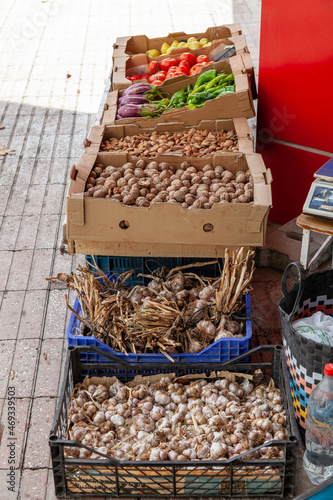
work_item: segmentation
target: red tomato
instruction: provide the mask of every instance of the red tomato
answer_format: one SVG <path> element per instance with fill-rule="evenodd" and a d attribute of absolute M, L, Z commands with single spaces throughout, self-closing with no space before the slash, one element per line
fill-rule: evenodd
<path fill-rule="evenodd" d="M 148 80 L 151 75 L 149 74 L 151 73 L 144 73 L 140 75 L 141 80 L 142 79 L 144 79 Z"/>
<path fill-rule="evenodd" d="M 196 65 L 196 58 L 194 54 L 190 53 L 181 53 L 179 57 L 180 62 L 185 61 L 186 61 L 190 64 L 191 68 L 195 63 Z"/>
<path fill-rule="evenodd" d="M 160 78 L 156 75 L 158 74 L 153 74 L 155 75 L 150 75 L 148 79 L 149 84 L 150 83 L 153 83 L 155 81 L 159 79 Z"/>
<path fill-rule="evenodd" d="M 165 70 L 168 71 L 170 67 L 174 66 L 178 66 L 179 62 L 179 60 L 175 58 L 166 58 L 160 62 L 160 66 L 161 70 Z"/>
<path fill-rule="evenodd" d="M 203 63 L 198 63 L 191 67 L 189 74 L 191 76 L 196 74 L 200 72 L 202 67 L 203 67 L 207 64 Z"/>
<path fill-rule="evenodd" d="M 164 71 L 158 71 L 160 72 L 156 73 L 156 76 L 158 76 L 158 79 L 162 81 L 164 81 L 166 76 L 166 72 Z"/>
<path fill-rule="evenodd" d="M 209 63 L 210 61 L 209 57 L 205 55 L 199 55 L 196 59 L 196 63 L 205 63 L 203 62 Z"/>
<path fill-rule="evenodd" d="M 177 70 L 179 69 L 172 71 L 171 71 L 167 73 L 166 78 L 167 79 L 172 78 L 176 76 L 182 75 L 186 74 L 181 70 Z"/>
<path fill-rule="evenodd" d="M 189 73 L 190 69 L 190 65 L 187 61 L 183 61 L 179 64 L 178 68 L 184 70 L 184 72 L 187 76 Z"/>
<path fill-rule="evenodd" d="M 134 81 L 142 79 L 141 78 L 141 76 L 139 75 L 133 75 L 129 77 L 126 78 L 129 79 L 130 81 Z"/>
<path fill-rule="evenodd" d="M 154 74 L 158 72 L 160 67 L 159 63 L 160 62 L 152 60 L 148 65 L 148 70 L 150 74 Z"/>
<path fill-rule="evenodd" d="M 159 80 L 155 80 L 151 83 L 154 85 L 160 85 L 164 82 L 160 80 Z"/>

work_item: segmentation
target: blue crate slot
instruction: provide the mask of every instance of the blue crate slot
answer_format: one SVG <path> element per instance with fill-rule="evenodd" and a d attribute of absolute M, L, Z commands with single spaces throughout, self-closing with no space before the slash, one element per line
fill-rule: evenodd
<path fill-rule="evenodd" d="M 177 362 L 196 363 L 221 363 L 229 360 L 246 353 L 251 348 L 252 334 L 251 307 L 251 303 L 250 294 L 245 295 L 246 313 L 246 336 L 238 338 L 223 338 L 213 343 L 199 353 L 192 354 L 188 353 L 171 354 L 170 356 Z M 95 337 L 79 335 L 80 331 L 81 323 L 72 312 L 66 332 L 69 346 L 94 346 L 101 350 L 112 354 L 116 356 L 120 359 L 132 363 L 164 363 L 168 360 L 162 353 L 146 353 L 136 354 L 130 353 L 126 356 L 124 353 L 117 352 Z M 110 361 L 97 354 L 88 352 L 86 353 L 81 353 L 81 361 L 85 363 L 96 362 L 105 363 Z M 80 315 L 81 307 L 77 298 L 74 304 L 74 310 Z"/>
<path fill-rule="evenodd" d="M 174 268 L 198 262 L 209 262 L 214 260 L 214 258 L 200 258 L 180 257 L 176 258 L 172 257 L 128 257 L 85 255 L 87 267 L 91 266 L 91 270 L 95 271 L 93 267 L 96 264 L 105 274 L 120 274 L 133 268 L 136 272 L 126 281 L 126 285 L 130 286 L 139 285 L 146 285 L 151 280 L 137 275 L 142 274 L 152 274 L 159 268 L 164 267 L 170 270 Z M 222 259 L 219 259 L 219 263 L 212 264 L 201 268 L 190 268 L 185 271 L 192 272 L 198 272 L 198 270 L 208 277 L 218 277 L 223 266 Z"/>

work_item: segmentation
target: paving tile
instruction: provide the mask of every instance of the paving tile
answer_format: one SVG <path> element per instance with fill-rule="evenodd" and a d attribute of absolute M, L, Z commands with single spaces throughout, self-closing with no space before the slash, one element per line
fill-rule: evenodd
<path fill-rule="evenodd" d="M 40 137 L 35 135 L 29 135 L 26 140 L 23 150 L 22 154 L 23 158 L 27 159 L 29 158 L 34 159 L 36 156 L 38 150 L 40 139 Z"/>
<path fill-rule="evenodd" d="M 12 339 L 16 339 L 24 297 L 25 292 L 21 291 L 7 291 L 3 293 L 3 297 L 0 310 L 1 338 L 9 340 Z"/>
<path fill-rule="evenodd" d="M 57 240 L 57 234 L 59 227 L 59 215 L 42 215 L 40 218 L 38 232 L 36 240 L 36 249 L 44 249 L 48 248 L 53 249 Z"/>
<path fill-rule="evenodd" d="M 50 276 L 50 273 L 53 255 L 53 249 L 37 249 L 34 254 L 32 263 L 30 276 L 28 284 L 29 289 L 45 289 L 49 286 L 45 278 Z"/>
<path fill-rule="evenodd" d="M 5 186 L 11 186 L 14 182 L 15 174 L 18 166 L 19 160 L 19 156 L 15 154 L 15 157 L 14 155 L 10 155 L 5 158 L 2 164 L 2 172 L 0 178 L 0 185 Z M 8 147 L 8 144 L 5 145 Z"/>
<path fill-rule="evenodd" d="M 69 153 L 69 147 L 72 139 L 71 135 L 59 135 L 57 138 L 56 147 L 54 153 L 54 157 L 57 158 L 67 158 Z"/>
<path fill-rule="evenodd" d="M 45 193 L 45 185 L 31 185 L 29 189 L 24 210 L 24 215 L 36 215 L 40 214 L 42 209 Z"/>
<path fill-rule="evenodd" d="M 69 274 L 72 270 L 72 257 L 67 255 L 68 254 L 63 254 L 63 255 L 58 251 L 55 256 L 52 269 L 52 275 L 55 276 L 59 273 L 64 273 Z M 84 262 L 84 257 L 82 261 Z"/>
<path fill-rule="evenodd" d="M 12 471 L 11 473 L 7 470 L 0 470 L 0 498 L 7 500 L 18 500 L 18 491 L 21 475 L 21 471 L 19 470 Z"/>
<path fill-rule="evenodd" d="M 27 425 L 30 400 L 29 398 L 20 399 L 18 396 L 18 385 L 15 379 L 9 381 L 9 386 L 8 397 L 13 398 L 16 394 L 16 399 L 5 399 L 3 408 L 2 421 L 4 424 L 4 428 L 0 450 L 0 469 L 9 469 L 13 467 L 16 469 L 20 468 L 22 462 L 23 456 L 24 440 L 27 429 Z M 10 422 L 11 426 L 8 425 L 8 411 L 11 411 L 10 416 L 15 418 Z M 7 446 L 13 443 L 15 445 Z"/>
<path fill-rule="evenodd" d="M 15 251 L 13 255 L 11 270 L 8 277 L 7 290 L 25 290 L 29 279 L 30 271 L 33 255 L 33 250 L 21 250 L 19 251 Z"/>
<path fill-rule="evenodd" d="M 46 339 L 42 341 L 40 361 L 39 364 L 35 392 L 35 397 L 55 397 L 58 395 L 60 375 L 61 373 L 63 357 L 63 352 L 64 338 L 60 339 Z"/>
<path fill-rule="evenodd" d="M 1 268 L 0 279 L 0 291 L 5 290 L 9 272 L 10 272 L 10 268 L 13 256 L 13 252 L 11 251 L 0 251 Z"/>
<path fill-rule="evenodd" d="M 31 135 L 35 135 L 40 136 L 44 125 L 44 116 L 46 113 L 46 110 L 44 110 L 44 115 L 43 114 L 39 113 L 39 114 L 33 116 L 30 125 L 29 130 L 29 134 Z"/>
<path fill-rule="evenodd" d="M 33 250 L 35 246 L 36 236 L 37 234 L 40 217 L 39 215 L 29 215 L 22 217 L 20 229 L 17 238 L 15 246 L 15 250 Z"/>
<path fill-rule="evenodd" d="M 15 248 L 15 244 L 20 226 L 21 220 L 21 216 L 5 216 L 3 219 L 0 231 L 0 250 L 12 250 Z"/>
<path fill-rule="evenodd" d="M 63 110 L 61 114 L 61 118 L 59 126 L 59 134 L 63 134 L 61 135 L 67 134 L 72 131 L 72 126 L 73 128 L 74 121 L 76 114 L 71 110 Z"/>
<path fill-rule="evenodd" d="M 18 398 L 32 397 L 33 395 L 32 391 L 39 354 L 39 346 L 40 340 L 35 338 L 29 339 L 28 338 L 17 340 L 14 356 L 12 364 L 12 369 L 14 372 L 14 377 L 11 383 L 15 383 L 17 396 Z"/>
<path fill-rule="evenodd" d="M 49 293 L 49 297 L 47 310 L 46 315 L 44 333 L 44 339 L 54 339 L 58 338 L 62 339 L 64 337 L 66 325 L 66 321 L 67 307 L 65 303 L 65 293 L 67 293 L 67 290 L 62 289 L 60 290 L 51 290 Z"/>
<path fill-rule="evenodd" d="M 23 148 L 24 143 L 25 139 L 25 135 L 13 135 L 10 141 L 6 146 L 15 151 L 16 156 L 18 156 L 20 155 Z"/>
<path fill-rule="evenodd" d="M 48 135 L 43 135 L 40 146 L 39 156 L 40 160 L 42 158 L 46 158 L 50 159 L 52 155 L 56 138 L 56 134 L 46 134 Z"/>
<path fill-rule="evenodd" d="M 15 181 L 16 187 L 19 186 L 25 186 L 29 185 L 31 180 L 32 174 L 35 164 L 35 160 L 31 158 L 27 159 L 21 159 L 21 160 L 18 172 Z"/>
<path fill-rule="evenodd" d="M 24 210 L 25 202 L 27 196 L 28 190 L 28 185 L 12 185 L 10 196 L 8 200 L 5 215 L 9 216 L 22 215 Z"/>
<path fill-rule="evenodd" d="M 47 468 L 50 463 L 50 452 L 48 442 L 48 438 L 52 425 L 54 417 L 56 402 L 56 400 L 51 398 L 36 398 L 33 403 L 31 415 L 30 427 L 28 433 L 26 450 L 24 464 L 24 468 Z"/>
<path fill-rule="evenodd" d="M 38 184 L 43 185 L 47 184 L 51 163 L 51 156 L 52 152 L 47 152 L 41 149 L 36 165 L 34 169 L 34 173 L 33 177 L 32 184 Z"/>
<path fill-rule="evenodd" d="M 48 113 L 48 116 L 47 116 L 45 121 L 43 133 L 47 136 L 56 134 L 59 124 L 61 112 L 58 109 L 56 114 L 52 114 Z"/>
<path fill-rule="evenodd" d="M 41 338 L 42 334 L 43 319 L 47 296 L 47 290 L 28 290 L 25 295 L 18 332 L 18 339 L 29 338 Z"/>
<path fill-rule="evenodd" d="M 67 175 L 68 163 L 68 159 L 60 158 L 55 158 L 52 162 L 51 172 L 49 181 L 51 185 L 58 184 L 64 184 L 68 177 Z"/>
<path fill-rule="evenodd" d="M 36 470 L 25 469 L 22 474 L 22 480 L 20 490 L 21 498 L 28 500 L 44 500 L 45 496 L 46 486 L 48 475 L 48 468 L 44 468 Z"/>
<path fill-rule="evenodd" d="M 15 346 L 16 342 L 13 340 L 0 340 L 0 352 L 1 356 L 0 373 L 0 398 L 4 399 L 7 395 L 7 388 L 8 380 L 10 376 L 10 370 L 14 354 Z"/>
<path fill-rule="evenodd" d="M 48 215 L 57 214 L 61 213 L 61 208 L 63 199 L 65 194 L 64 190 L 64 186 L 61 184 L 48 184 L 45 197 L 45 203 L 43 207 L 43 216 Z"/>
<path fill-rule="evenodd" d="M 3 214 L 5 213 L 6 208 L 11 191 L 11 186 L 0 186 L 0 213 Z"/>
<path fill-rule="evenodd" d="M 27 132 L 29 129 L 29 135 L 30 133 L 30 129 L 29 124 L 31 119 L 31 115 L 19 115 L 16 120 L 15 129 L 15 134 L 22 135 L 24 136 Z"/>

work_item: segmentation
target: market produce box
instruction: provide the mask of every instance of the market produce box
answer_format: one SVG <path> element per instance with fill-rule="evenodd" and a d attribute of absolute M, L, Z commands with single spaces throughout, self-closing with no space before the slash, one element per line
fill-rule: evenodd
<path fill-rule="evenodd" d="M 215 172 L 229 171 L 225 175 L 230 178 L 245 177 L 244 183 L 252 175 L 252 182 L 244 187 L 245 192 L 233 190 L 235 194 L 224 193 L 225 189 L 215 193 L 224 200 L 206 204 L 207 198 L 200 196 L 198 200 L 192 201 L 193 206 L 186 208 L 180 202 L 185 200 L 183 192 L 172 193 L 175 198 L 165 203 L 148 202 L 154 198 L 150 192 L 144 197 L 141 190 L 148 180 L 140 181 L 134 188 L 140 187 L 140 202 L 135 205 L 120 204 L 119 199 L 105 199 L 107 186 L 93 193 L 84 192 L 93 186 L 101 184 L 102 180 L 91 181 L 93 168 L 97 169 L 100 175 L 109 166 L 112 171 L 132 161 L 132 157 L 125 153 L 117 155 L 84 153 L 72 171 L 71 178 L 67 194 L 67 220 L 66 231 L 69 254 L 77 253 L 95 255 L 149 256 L 218 257 L 226 246 L 230 248 L 260 246 L 264 244 L 268 214 L 271 206 L 271 171 L 266 169 L 260 154 L 225 153 L 224 155 L 213 155 L 208 162 L 207 158 L 191 158 L 189 168 L 183 157 L 175 155 L 159 155 L 154 159 L 157 164 L 164 162 L 163 168 L 168 168 L 183 175 L 184 169 L 190 168 L 192 172 L 202 172 L 201 176 L 213 168 Z M 130 198 L 124 198 L 123 203 L 134 203 Z M 117 185 L 125 184 L 118 176 Z M 231 203 L 233 197 L 239 198 Z M 162 201 L 169 198 L 163 196 Z M 95 179 L 98 174 L 94 171 Z"/>
<path fill-rule="evenodd" d="M 102 126 L 92 126 L 87 139 L 84 142 L 86 153 L 95 154 L 99 152 L 105 152 L 117 154 L 122 151 L 138 157 L 151 158 L 161 153 L 169 153 L 190 156 L 207 156 L 214 153 L 221 153 L 235 151 L 240 151 L 244 153 L 253 153 L 253 136 L 249 128 L 246 118 L 236 118 L 221 120 L 203 120 L 195 127 L 185 123 L 160 123 L 154 127 L 142 128 L 135 124 Z M 214 142 L 217 136 L 219 138 L 218 142 Z M 146 123 L 149 127 L 150 122 Z"/>
<path fill-rule="evenodd" d="M 114 124 L 136 123 L 142 127 L 146 127 L 149 119 L 149 125 L 154 127 L 157 123 L 166 122 L 176 122 L 178 121 L 194 125 L 198 124 L 201 120 L 213 120 L 238 117 L 253 118 L 255 114 L 249 78 L 247 74 L 241 57 L 237 55 L 229 59 L 213 64 L 202 68 L 201 73 L 191 76 L 179 76 L 165 81 L 158 87 L 158 91 L 164 93 L 163 96 L 170 99 L 177 92 L 183 89 L 187 90 L 189 85 L 193 88 L 198 79 L 208 70 L 216 70 L 218 75 L 223 72 L 227 75 L 233 74 L 235 87 L 229 92 L 207 100 L 202 106 L 195 109 L 190 109 L 186 106 L 169 109 L 165 110 L 161 115 L 147 118 L 140 116 L 124 118 L 120 119 L 117 117 L 118 101 L 124 94 L 128 96 L 128 89 L 108 93 L 101 122 L 103 125 Z M 154 89 L 154 85 L 150 87 Z"/>
<path fill-rule="evenodd" d="M 127 78 L 134 75 L 149 74 L 148 64 L 152 61 L 156 61 L 159 63 L 163 60 L 170 57 L 178 59 L 180 54 L 189 51 L 186 47 L 179 48 L 175 47 L 171 54 L 150 57 L 147 53 L 130 56 L 115 57 L 113 61 L 112 76 L 112 90 L 119 90 L 124 89 L 132 85 L 132 81 Z M 211 46 L 207 47 L 202 47 L 191 51 L 195 57 L 203 55 L 207 56 L 212 61 L 218 61 L 220 57 L 224 59 L 239 54 L 243 60 L 244 66 L 250 78 L 253 97 L 257 98 L 255 79 L 253 65 L 247 45 L 246 39 L 244 35 L 238 35 L 238 36 L 226 38 L 219 40 L 214 40 Z M 143 78 L 143 81 L 147 81 L 147 78 Z"/>
<path fill-rule="evenodd" d="M 154 50 L 160 52 L 163 44 L 170 46 L 176 41 L 181 42 L 187 42 L 188 38 L 203 39 L 208 39 L 207 43 L 212 42 L 217 39 L 222 39 L 242 34 L 240 23 L 232 23 L 234 24 L 229 24 L 207 28 L 205 32 L 187 34 L 184 32 L 175 32 L 163 37 L 153 38 L 149 38 L 145 35 L 128 36 L 124 37 L 118 37 L 113 47 L 113 58 L 118 57 L 130 56 L 136 54 L 145 53 L 149 50 Z M 186 47 L 187 50 L 191 50 L 190 47 Z"/>
<path fill-rule="evenodd" d="M 128 403 L 132 405 L 132 395 L 139 389 L 138 384 L 149 384 L 151 380 L 139 376 L 133 381 L 129 372 L 120 365 L 107 363 L 102 365 L 81 362 L 77 349 L 71 351 L 66 360 L 62 387 L 49 439 L 56 496 L 60 498 L 89 496 L 132 497 L 157 496 L 174 498 L 187 496 L 213 497 L 293 498 L 295 494 L 295 479 L 297 446 L 300 439 L 293 413 L 285 360 L 282 346 L 263 346 L 224 364 L 216 364 L 203 370 L 194 365 L 183 366 L 176 364 L 168 375 L 172 381 L 176 380 L 181 388 L 199 380 L 201 385 L 209 383 L 234 388 L 238 384 L 252 396 L 258 398 L 258 392 L 266 400 L 273 391 L 279 402 L 279 414 L 276 407 L 271 417 L 251 424 L 252 436 L 248 446 L 229 447 L 228 451 L 237 450 L 232 457 L 217 458 L 223 447 L 209 445 L 209 458 L 181 461 L 173 454 L 149 460 L 154 446 L 150 446 L 148 455 L 139 460 L 129 460 L 128 455 L 131 441 L 123 437 L 125 433 L 120 434 L 120 426 L 124 426 L 124 417 L 117 422 L 117 434 L 107 433 L 113 438 L 108 450 L 101 447 L 97 449 L 93 439 L 84 439 L 88 427 L 92 425 L 85 415 L 82 425 L 73 417 L 78 411 L 72 404 L 73 398 L 86 398 L 90 393 L 89 402 L 101 409 L 106 395 L 115 393 L 119 386 L 119 399 L 123 391 L 128 398 Z M 264 442 L 257 430 L 263 423 L 271 429 L 272 423 L 278 422 L 280 431 L 272 440 Z M 94 430 L 99 425 L 107 426 L 100 413 L 94 415 Z M 241 439 L 248 439 L 249 431 L 238 424 Z M 233 424 L 224 427 L 225 434 L 234 428 L 235 417 L 231 414 L 228 419 Z M 264 364 L 256 362 L 256 354 L 268 356 L 269 360 Z M 198 425 L 200 409 L 192 419 L 200 433 L 203 425 Z M 155 391 L 164 375 L 154 375 Z M 171 449 L 166 446 L 170 441 L 165 437 L 160 449 Z M 177 433 L 172 439 L 185 439 Z M 250 362 L 243 363 L 245 356 L 250 356 Z M 137 370 L 144 376 L 148 372 Z M 87 404 L 90 412 L 94 408 Z M 160 370 L 160 365 L 156 364 L 156 369 Z M 126 392 L 122 387 L 126 383 Z"/>

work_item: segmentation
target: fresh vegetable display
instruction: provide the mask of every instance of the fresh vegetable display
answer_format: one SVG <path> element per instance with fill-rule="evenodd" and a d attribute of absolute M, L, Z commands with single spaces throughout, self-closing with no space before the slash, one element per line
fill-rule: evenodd
<path fill-rule="evenodd" d="M 154 49 L 150 49 L 145 52 L 150 57 L 157 57 L 164 54 L 171 54 L 174 49 L 178 48 L 187 48 L 190 50 L 196 50 L 202 48 L 209 47 L 213 44 L 209 39 L 204 37 L 200 39 L 192 36 L 185 40 L 180 40 L 182 41 L 174 40 L 170 45 L 165 42 L 161 45 L 160 50 Z"/>
<path fill-rule="evenodd" d="M 151 61 L 148 65 L 148 72 L 127 76 L 128 80 L 134 81 L 142 79 L 146 79 L 150 83 L 158 80 L 163 82 L 165 80 L 180 75 L 192 76 L 194 74 L 200 72 L 201 68 L 207 65 L 215 63 L 214 61 L 210 61 L 209 57 L 205 55 L 200 55 L 196 57 L 193 53 L 183 53 L 178 57 L 169 57 L 160 61 Z M 155 74 L 159 74 L 159 78 L 156 78 Z M 163 71 L 166 74 L 162 75 Z"/>
<path fill-rule="evenodd" d="M 159 91 L 156 87 L 156 82 L 163 83 L 158 79 L 151 84 L 141 83 L 137 83 L 124 90 L 122 96 L 118 101 L 117 118 L 118 120 L 126 118 L 145 117 L 154 117 L 159 116 L 165 111 L 169 109 L 179 108 L 187 106 L 190 109 L 195 109 L 203 106 L 207 100 L 214 99 L 226 94 L 235 92 L 234 75 L 223 72 L 218 73 L 216 69 L 204 71 L 197 79 L 193 87 L 189 84 L 188 86 L 181 89 L 169 97 L 167 91 Z M 133 98 L 139 96 L 147 99 L 147 103 L 137 103 Z"/>
<path fill-rule="evenodd" d="M 236 134 L 232 130 L 227 132 L 223 130 L 217 132 L 205 130 L 198 130 L 191 128 L 190 130 L 179 132 L 144 132 L 131 136 L 126 136 L 120 139 L 113 137 L 104 140 L 101 144 L 100 151 L 105 152 L 127 152 L 133 156 L 146 158 L 151 157 L 155 157 L 159 154 L 174 152 L 181 153 L 185 156 L 201 157 L 208 156 L 215 152 L 238 151 L 238 139 Z"/>
<path fill-rule="evenodd" d="M 125 205 L 141 207 L 149 207 L 151 203 L 179 203 L 184 209 L 211 209 L 215 204 L 228 203 L 253 203 L 253 180 L 249 170 L 245 171 L 240 170 L 234 173 L 220 165 L 214 167 L 209 163 L 199 169 L 184 160 L 178 168 L 167 162 L 151 161 L 147 163 L 143 158 L 134 163 L 128 162 L 121 167 L 107 166 L 100 164 L 95 165 L 87 179 L 85 197 L 104 198 L 118 201 Z"/>
<path fill-rule="evenodd" d="M 152 275 L 145 275 L 150 280 L 147 286 L 141 285 L 126 287 L 126 281 L 135 271 L 129 270 L 114 279 L 110 279 L 96 267 L 94 271 L 80 266 L 77 274 L 60 274 L 55 278 L 49 279 L 64 281 L 69 289 L 74 290 L 81 305 L 81 316 L 69 306 L 66 297 L 66 304 L 87 329 L 84 334 L 95 336 L 116 351 L 124 353 L 143 353 L 160 352 L 172 361 L 170 354 L 183 353 L 198 353 L 213 343 L 223 338 L 243 337 L 245 333 L 245 321 L 233 317 L 241 318 L 245 308 L 244 295 L 249 292 L 249 286 L 254 270 L 253 252 L 240 248 L 234 252 L 225 251 L 223 270 L 219 278 L 210 278 L 187 272 L 187 268 L 203 267 L 216 262 L 200 263 L 175 268 L 169 271 L 165 267 L 158 270 Z"/>
<path fill-rule="evenodd" d="M 227 371 L 209 376 L 183 376 L 178 379 L 174 373 L 139 378 L 124 385 L 117 377 L 87 378 L 75 385 L 68 414 L 68 438 L 84 446 L 69 446 L 65 448 L 65 456 L 86 459 L 103 459 L 105 455 L 120 461 L 166 461 L 179 462 L 207 460 L 217 461 L 221 468 L 224 461 L 245 453 L 243 468 L 252 467 L 247 459 L 272 459 L 264 472 L 271 477 L 278 473 L 274 468 L 274 458 L 284 458 L 284 451 L 279 442 L 288 439 L 287 420 L 280 389 L 276 388 L 272 379 L 258 384 L 252 375 L 234 374 Z M 256 464 L 261 474 L 260 460 Z M 159 474 L 164 469 L 158 468 Z"/>

